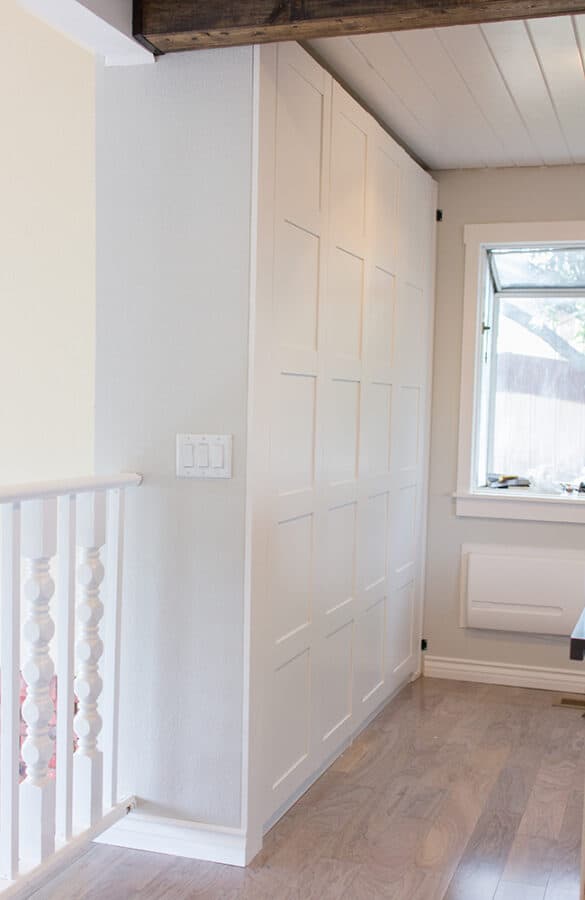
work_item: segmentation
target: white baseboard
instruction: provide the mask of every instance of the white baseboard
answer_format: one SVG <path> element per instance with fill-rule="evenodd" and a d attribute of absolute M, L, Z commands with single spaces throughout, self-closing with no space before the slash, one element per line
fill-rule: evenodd
<path fill-rule="evenodd" d="M 423 666 L 424 676 L 430 677 L 472 682 L 487 683 L 581 694 L 585 693 L 585 668 L 581 671 L 517 665 L 513 664 L 507 665 L 483 661 L 427 656 L 425 654 Z"/>
<path fill-rule="evenodd" d="M 194 859 L 244 867 L 261 849 L 262 839 L 253 842 L 241 829 L 220 827 L 184 820 L 177 820 L 135 811 L 131 813 L 97 838 L 96 842 L 132 849 L 144 850 Z"/>

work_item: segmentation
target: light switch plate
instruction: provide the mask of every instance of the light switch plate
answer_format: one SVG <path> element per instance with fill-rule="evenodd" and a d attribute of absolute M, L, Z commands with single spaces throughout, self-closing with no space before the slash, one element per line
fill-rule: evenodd
<path fill-rule="evenodd" d="M 217 478 L 228 479 L 232 477 L 232 435 L 190 434 L 177 434 L 176 439 L 176 475 L 180 478 Z"/>

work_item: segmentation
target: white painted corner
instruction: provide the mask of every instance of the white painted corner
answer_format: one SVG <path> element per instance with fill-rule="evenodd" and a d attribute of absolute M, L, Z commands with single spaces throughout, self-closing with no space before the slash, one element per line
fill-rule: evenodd
<path fill-rule="evenodd" d="M 103 59 L 106 66 L 128 66 L 149 64 L 155 61 L 154 55 L 136 41 L 132 35 L 132 3 L 109 0 L 19 0 L 22 7 L 61 33 Z"/>

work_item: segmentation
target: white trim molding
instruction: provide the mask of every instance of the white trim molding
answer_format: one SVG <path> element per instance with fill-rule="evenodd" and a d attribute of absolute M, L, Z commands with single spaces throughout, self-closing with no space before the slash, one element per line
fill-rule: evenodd
<path fill-rule="evenodd" d="M 585 523 L 585 503 L 579 498 L 542 494 L 527 489 L 519 491 L 478 488 L 478 467 L 479 451 L 476 438 L 479 423 L 481 382 L 480 371 L 483 298 L 482 289 L 486 278 L 487 250 L 495 246 L 508 245 L 550 246 L 555 244 L 580 243 L 585 242 L 585 220 L 568 222 L 475 224 L 464 227 L 465 259 L 464 304 L 461 369 L 460 404 L 457 485 L 455 496 L 456 516 L 578 523 Z"/>
<path fill-rule="evenodd" d="M 455 494 L 456 507 L 456 516 L 467 517 L 557 522 L 577 524 L 585 524 L 585 495 L 555 494 L 557 495 L 537 493 L 528 489 L 495 489 L 486 488 Z"/>
<path fill-rule="evenodd" d="M 247 834 L 240 829 L 216 826 L 185 820 L 178 820 L 135 811 L 96 838 L 96 842 L 125 848 L 149 851 L 204 861 L 221 863 L 241 867 L 245 867 L 261 849 L 263 839 L 250 840 Z"/>
<path fill-rule="evenodd" d="M 552 691 L 585 694 L 585 670 L 558 669 L 452 658 L 425 656 L 423 672 L 425 677 L 490 684 L 495 684 Z"/>

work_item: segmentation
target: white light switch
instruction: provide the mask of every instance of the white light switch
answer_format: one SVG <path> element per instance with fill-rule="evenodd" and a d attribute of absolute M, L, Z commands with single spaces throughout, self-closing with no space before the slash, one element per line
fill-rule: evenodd
<path fill-rule="evenodd" d="M 182 457 L 183 467 L 188 468 L 192 468 L 194 465 L 194 449 L 193 444 L 185 442 L 182 447 Z"/>
<path fill-rule="evenodd" d="M 206 443 L 199 443 L 197 446 L 197 466 L 200 467 L 205 468 L 209 467 L 209 445 Z"/>
<path fill-rule="evenodd" d="M 176 440 L 176 473 L 179 478 L 232 478 L 232 435 L 186 434 L 178 434 Z"/>
<path fill-rule="evenodd" d="M 223 468 L 224 464 L 224 446 L 220 443 L 215 443 L 210 446 L 210 456 L 211 466 L 216 469 Z"/>

